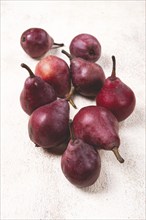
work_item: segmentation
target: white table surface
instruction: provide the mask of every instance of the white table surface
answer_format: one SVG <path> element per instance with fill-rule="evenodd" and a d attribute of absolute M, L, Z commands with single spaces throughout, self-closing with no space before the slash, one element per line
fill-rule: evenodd
<path fill-rule="evenodd" d="M 145 99 L 145 58 L 144 7 L 145 9 L 144 1 L 1 1 L 2 8 L 1 13 L 2 24 L 1 31 L 1 114 L 2 112 L 1 123 L 2 132 L 1 151 L 1 219 L 118 219 L 145 219 L 144 212 L 144 206 L 145 154 L 145 145 L 144 141 L 145 131 L 144 105 Z M 29 65 L 33 71 L 38 61 L 30 58 L 22 49 L 19 42 L 22 32 L 31 27 L 39 27 L 43 28 L 53 37 L 56 42 L 64 42 L 67 51 L 70 42 L 75 35 L 82 33 L 89 33 L 97 37 L 101 44 L 102 48 L 102 55 L 98 62 L 104 69 L 106 76 L 110 75 L 112 66 L 111 55 L 115 55 L 117 59 L 117 73 L 121 80 L 131 87 L 135 93 L 137 102 L 136 107 L 132 115 L 126 120 L 120 123 L 120 134 L 121 142 L 120 151 L 125 160 L 125 164 L 120 164 L 115 158 L 112 152 L 100 151 L 102 163 L 102 167 L 100 176 L 96 183 L 90 187 L 79 189 L 68 182 L 62 173 L 60 165 L 60 157 L 45 153 L 41 148 L 35 148 L 33 143 L 29 140 L 27 128 L 28 116 L 22 111 L 19 101 L 19 96 L 28 73 L 19 66 L 23 62 Z M 73 118 L 80 108 L 95 103 L 80 96 L 75 98 L 75 102 L 79 109 L 75 110 L 71 107 L 70 113 L 70 117 Z M 69 60 L 61 53 L 61 49 L 49 51 L 50 53 L 63 58 L 69 65 Z"/>

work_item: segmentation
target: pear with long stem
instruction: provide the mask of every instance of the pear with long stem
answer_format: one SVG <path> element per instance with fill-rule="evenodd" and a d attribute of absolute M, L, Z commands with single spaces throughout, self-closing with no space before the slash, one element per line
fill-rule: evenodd
<path fill-rule="evenodd" d="M 133 111 L 135 107 L 136 101 L 135 95 L 133 91 L 116 76 L 116 61 L 115 56 L 112 56 L 113 67 L 111 76 L 106 79 L 102 88 L 99 92 L 96 97 L 96 102 L 97 106 L 102 106 L 106 108 L 112 112 L 116 117 L 119 120 L 117 121 L 122 121 L 129 117 Z"/>
<path fill-rule="evenodd" d="M 20 95 L 20 103 L 23 110 L 29 115 L 31 115 L 34 110 L 43 105 L 53 102 L 57 98 L 56 93 L 53 87 L 49 84 L 44 81 L 39 77 L 35 75 L 34 74 L 32 71 L 26 64 L 22 63 L 21 66 L 21 67 L 26 69 L 28 71 L 29 75 L 29 77 L 25 80 L 24 87 Z"/>

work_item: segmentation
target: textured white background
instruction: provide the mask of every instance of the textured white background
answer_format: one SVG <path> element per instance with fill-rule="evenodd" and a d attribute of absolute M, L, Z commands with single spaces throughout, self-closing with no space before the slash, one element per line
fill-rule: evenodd
<path fill-rule="evenodd" d="M 144 13 L 145 5 L 144 1 L 2 1 L 1 17 L 2 21 L 1 36 L 1 93 L 2 119 L 1 172 L 2 179 L 1 182 L 1 219 L 118 219 L 145 219 L 144 214 L 144 182 L 145 172 L 144 168 L 145 160 L 145 148 L 144 144 L 145 128 L 144 107 L 145 95 L 145 52 Z M 63 175 L 60 166 L 60 156 L 56 156 L 47 154 L 40 148 L 35 148 L 33 143 L 29 139 L 27 131 L 28 116 L 22 110 L 19 102 L 19 98 L 27 72 L 19 66 L 23 61 L 27 64 L 34 70 L 35 66 L 38 61 L 32 59 L 24 53 L 19 43 L 22 32 L 31 27 L 39 27 L 43 28 L 53 37 L 56 42 L 65 42 L 64 49 L 68 50 L 69 43 L 74 36 L 81 33 L 89 33 L 97 37 L 101 44 L 102 48 L 102 55 L 98 62 L 103 68 L 107 77 L 111 72 L 112 64 L 111 59 L 111 55 L 115 55 L 117 59 L 117 73 L 120 78 L 134 90 L 137 100 L 136 109 L 129 118 L 120 124 L 120 132 L 121 144 L 120 151 L 125 160 L 124 165 L 117 162 L 112 152 L 100 151 L 102 162 L 102 167 L 100 177 L 96 183 L 92 186 L 84 189 L 79 189 L 68 182 Z M 81 97 L 76 97 L 75 102 L 79 109 L 84 106 L 96 103 Z M 69 63 L 68 59 L 61 53 L 61 49 L 56 50 L 51 50 L 50 53 L 61 57 Z M 76 114 L 78 110 L 74 110 L 71 106 L 71 119 Z"/>

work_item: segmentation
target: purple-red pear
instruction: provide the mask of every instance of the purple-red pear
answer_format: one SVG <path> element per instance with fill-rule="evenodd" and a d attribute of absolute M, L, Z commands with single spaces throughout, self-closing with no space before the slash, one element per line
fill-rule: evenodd
<path fill-rule="evenodd" d="M 44 81 L 39 77 L 34 75 L 30 68 L 25 64 L 21 64 L 22 67 L 28 70 L 30 76 L 27 78 L 24 84 L 24 87 L 20 95 L 20 103 L 23 110 L 29 115 L 31 115 L 34 110 L 43 105 L 53 102 L 57 98 L 56 93 L 53 87 Z"/>
<path fill-rule="evenodd" d="M 64 50 L 62 50 L 62 54 L 63 53 L 69 57 L 70 61 L 70 69 L 72 81 L 72 83 L 76 91 L 80 94 L 87 97 L 96 97 L 97 93 L 99 92 L 103 85 L 104 84 L 105 76 L 104 72 L 101 66 L 95 63 L 91 62 L 88 61 L 78 57 L 79 58 L 75 58 L 73 57 L 68 53 Z"/>
<path fill-rule="evenodd" d="M 120 139 L 118 134 L 119 128 L 119 124 L 116 118 L 110 111 L 103 107 L 97 106 L 88 106 L 80 109 L 78 113 L 75 116 L 73 120 L 73 126 L 72 124 L 73 131 L 75 138 L 77 138 L 81 139 L 85 142 L 93 146 L 97 149 L 112 150 L 115 154 L 119 162 L 123 163 L 124 161 L 123 159 L 118 152 L 118 149 L 120 145 Z"/>
<path fill-rule="evenodd" d="M 68 144 L 67 148 L 62 156 L 61 161 L 61 167 L 64 174 L 67 179 L 73 184 L 79 187 L 86 187 L 91 185 L 95 183 L 99 176 L 101 167 L 101 160 L 98 152 L 96 152 L 94 148 L 80 139 L 76 139 L 74 140 L 70 140 L 69 144 Z"/>
<path fill-rule="evenodd" d="M 78 35 L 73 38 L 70 44 L 70 52 L 73 57 L 79 57 L 89 61 L 94 62 L 98 60 L 100 58 L 101 54 L 101 46 L 97 38 L 90 34 L 83 33 Z"/>
<path fill-rule="evenodd" d="M 47 52 L 53 47 L 53 45 L 63 46 L 64 44 L 60 43 L 62 44 L 54 43 L 54 41 L 53 39 L 44 29 L 40 28 L 29 28 L 29 29 L 23 32 L 20 39 L 20 43 L 23 49 L 27 54 L 33 58 L 39 58 L 45 54 Z"/>
<path fill-rule="evenodd" d="M 53 102 L 49 104 L 42 106 L 34 111 L 30 117 L 28 125 L 28 130 L 30 139 L 38 146 L 45 148 L 49 148 L 56 147 L 60 145 L 68 140 L 70 135 L 69 130 L 69 105 L 67 100 L 63 99 L 58 99 Z"/>
<path fill-rule="evenodd" d="M 116 76 L 116 61 L 114 56 L 112 56 L 113 64 L 113 68 L 111 76 L 106 79 L 104 84 L 102 88 L 99 92 L 96 97 L 96 102 L 98 106 L 102 106 L 108 109 L 115 115 L 118 120 L 118 121 L 122 121 L 129 117 L 133 111 L 135 107 L 136 101 L 135 95 L 133 91 L 117 77 Z"/>

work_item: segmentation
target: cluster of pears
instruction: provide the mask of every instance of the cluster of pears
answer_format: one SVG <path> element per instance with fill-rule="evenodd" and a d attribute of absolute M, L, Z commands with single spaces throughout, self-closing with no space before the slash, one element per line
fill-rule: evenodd
<path fill-rule="evenodd" d="M 21 45 L 25 52 L 34 58 L 40 58 L 33 73 L 31 69 L 24 63 L 20 65 L 29 72 L 29 76 L 26 80 L 20 96 L 20 101 L 22 109 L 29 115 L 28 130 L 29 136 L 31 140 L 37 147 L 41 147 L 52 153 L 61 154 L 61 167 L 64 174 L 71 183 L 79 187 L 86 187 L 92 185 L 96 181 L 100 174 L 101 166 L 101 161 L 99 153 L 99 149 L 109 150 L 113 151 L 119 162 L 123 164 L 124 160 L 120 155 L 118 149 L 120 145 L 119 128 L 119 122 L 124 120 L 133 112 L 136 101 L 133 91 L 116 76 L 116 58 L 112 56 L 113 65 L 111 77 L 106 78 L 102 67 L 95 62 L 101 57 L 101 46 L 98 40 L 93 36 L 89 34 L 80 34 L 73 38 L 69 46 L 70 54 L 66 51 L 62 50 L 63 54 L 67 55 L 70 61 L 70 66 L 62 59 L 53 55 L 46 55 L 46 52 L 52 49 L 53 45 L 63 46 L 63 44 L 56 44 L 53 39 L 45 30 L 38 28 L 30 28 L 23 33 L 21 37 Z M 91 106 L 84 107 L 79 110 L 73 119 L 70 118 L 70 104 L 75 108 L 77 108 L 72 98 L 75 94 L 94 99 L 96 104 Z"/>

